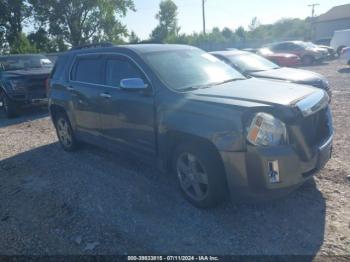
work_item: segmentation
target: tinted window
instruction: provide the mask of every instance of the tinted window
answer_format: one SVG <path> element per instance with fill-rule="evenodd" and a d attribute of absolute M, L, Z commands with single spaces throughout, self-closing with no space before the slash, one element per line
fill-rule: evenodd
<path fill-rule="evenodd" d="M 79 58 L 76 63 L 75 69 L 73 71 L 72 76 L 72 80 L 87 83 L 98 84 L 102 84 L 101 70 L 102 66 L 102 59 L 99 57 L 86 57 L 82 58 Z"/>
<path fill-rule="evenodd" d="M 274 50 L 287 50 L 288 48 L 288 44 L 284 43 L 280 44 L 278 44 L 273 47 Z"/>
<path fill-rule="evenodd" d="M 58 57 L 57 62 L 56 60 L 55 65 L 53 69 L 51 74 L 53 79 L 57 80 L 58 79 L 63 79 L 64 77 L 64 69 L 66 64 L 67 58 L 62 56 L 63 57 Z"/>
<path fill-rule="evenodd" d="M 125 58 L 114 58 L 116 59 L 111 59 L 107 60 L 106 71 L 106 85 L 117 87 L 119 87 L 122 79 L 133 78 L 143 78 L 141 73 L 134 63 L 133 63 Z"/>

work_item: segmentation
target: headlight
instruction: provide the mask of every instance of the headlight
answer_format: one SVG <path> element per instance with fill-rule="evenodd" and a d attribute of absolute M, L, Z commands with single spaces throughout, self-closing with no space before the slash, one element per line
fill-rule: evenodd
<path fill-rule="evenodd" d="M 325 89 L 329 89 L 330 85 L 330 84 L 328 80 L 324 80 L 323 83 Z"/>
<path fill-rule="evenodd" d="M 285 124 L 283 122 L 271 115 L 266 113 L 257 113 L 254 117 L 250 126 L 248 130 L 247 140 L 254 145 L 259 146 L 271 146 L 284 144 L 288 144 L 288 136 Z"/>

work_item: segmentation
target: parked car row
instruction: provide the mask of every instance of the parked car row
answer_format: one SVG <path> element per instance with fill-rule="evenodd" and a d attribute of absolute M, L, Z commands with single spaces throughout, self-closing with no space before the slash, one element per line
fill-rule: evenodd
<path fill-rule="evenodd" d="M 91 143 L 108 149 L 128 152 L 147 162 L 154 163 L 166 173 L 173 173 L 177 178 L 180 189 L 189 201 L 199 207 L 209 207 L 219 204 L 230 195 L 234 199 L 241 197 L 256 199 L 268 199 L 282 196 L 296 189 L 321 169 L 331 157 L 333 135 L 332 118 L 329 105 L 328 82 L 322 76 L 303 71 L 284 69 L 260 57 L 244 52 L 218 52 L 210 54 L 194 47 L 178 45 L 155 45 L 99 46 L 93 45 L 75 49 L 60 55 L 50 76 L 48 93 L 50 114 L 57 132 L 58 139 L 64 150 L 71 151 L 77 150 L 81 143 Z M 311 87 L 319 82 L 320 88 Z"/>
<path fill-rule="evenodd" d="M 282 68 L 276 64 L 268 60 L 261 56 L 247 52 L 236 50 L 238 51 L 222 51 L 212 52 L 213 55 L 227 63 L 247 77 L 251 77 L 287 81 L 292 83 L 303 84 L 308 85 L 323 89 L 328 93 L 329 97 L 331 97 L 331 91 L 329 83 L 327 79 L 323 76 L 319 74 L 313 72 L 300 69 L 290 68 L 284 67 Z"/>
<path fill-rule="evenodd" d="M 326 59 L 332 59 L 343 54 L 342 50 L 347 47 L 350 47 L 350 29 L 346 30 L 336 31 L 331 39 L 321 39 L 315 44 L 311 42 L 297 41 L 286 41 L 273 43 L 265 45 L 261 48 L 246 48 L 242 50 L 253 53 L 258 54 L 281 66 L 295 67 L 301 65 L 311 65 L 316 62 L 324 61 Z M 348 59 L 346 62 L 350 62 Z"/>

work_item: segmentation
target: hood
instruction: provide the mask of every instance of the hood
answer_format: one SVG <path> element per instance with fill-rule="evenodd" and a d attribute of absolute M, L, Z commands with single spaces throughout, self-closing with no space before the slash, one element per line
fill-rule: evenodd
<path fill-rule="evenodd" d="M 324 92 L 314 88 L 306 86 L 277 81 L 272 81 L 250 78 L 250 79 L 231 82 L 225 84 L 203 89 L 199 89 L 192 92 L 195 98 L 216 99 L 223 99 L 222 102 L 226 100 L 233 100 L 244 101 L 262 104 L 274 105 L 283 105 L 285 106 L 290 105 L 316 92 Z"/>
<path fill-rule="evenodd" d="M 306 84 L 317 85 L 317 81 L 318 83 L 319 81 L 321 86 L 326 80 L 322 75 L 309 71 L 300 69 L 290 68 L 278 68 L 280 69 L 266 70 L 268 71 L 253 72 L 249 73 L 251 76 L 261 78 L 267 78 L 280 80 L 284 80 L 296 83 L 301 83 Z"/>
<path fill-rule="evenodd" d="M 36 77 L 34 78 L 41 77 L 47 77 L 50 73 L 52 69 L 53 68 L 34 68 L 36 69 L 32 69 L 24 70 L 26 69 L 19 70 L 7 71 L 3 72 L 3 75 L 7 78 L 25 78 Z"/>
<path fill-rule="evenodd" d="M 328 54 L 328 50 L 324 48 L 317 47 L 308 49 L 307 50 L 314 53 L 324 54 Z"/>

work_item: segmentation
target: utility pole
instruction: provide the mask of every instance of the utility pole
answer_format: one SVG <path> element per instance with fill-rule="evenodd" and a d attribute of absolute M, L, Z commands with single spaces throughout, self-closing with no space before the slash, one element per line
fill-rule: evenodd
<path fill-rule="evenodd" d="M 315 16 L 315 7 L 320 5 L 317 3 L 312 4 L 308 5 L 308 6 L 312 8 L 312 18 L 316 17 Z"/>
<path fill-rule="evenodd" d="M 308 6 L 312 8 L 312 12 L 310 22 L 310 36 L 309 36 L 311 40 L 314 40 L 315 34 L 315 28 L 314 24 L 315 16 L 315 7 L 320 5 L 317 3 L 312 4 L 308 5 Z"/>
<path fill-rule="evenodd" d="M 202 0 L 202 9 L 203 23 L 203 33 L 206 34 L 206 25 L 205 10 L 205 1 L 207 0 Z"/>

